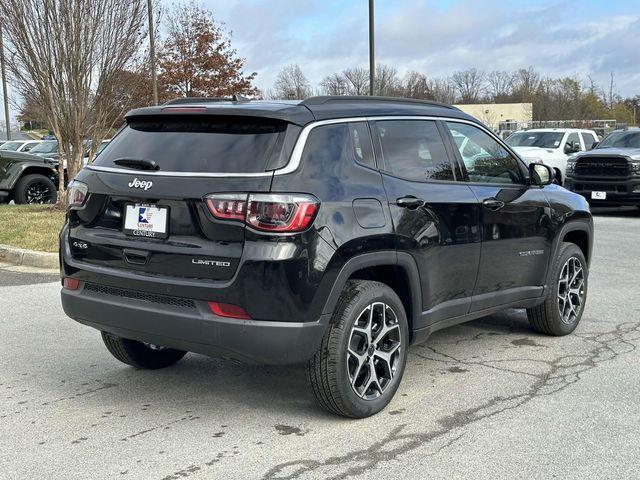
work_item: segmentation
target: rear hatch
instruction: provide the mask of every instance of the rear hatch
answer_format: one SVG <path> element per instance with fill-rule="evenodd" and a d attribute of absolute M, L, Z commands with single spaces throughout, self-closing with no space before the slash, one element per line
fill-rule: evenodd
<path fill-rule="evenodd" d="M 69 245 L 74 258 L 87 263 L 155 275 L 218 280 L 229 280 L 235 275 L 243 251 L 245 230 L 244 222 L 233 217 L 219 219 L 213 215 L 205 200 L 206 195 L 241 192 L 222 206 L 233 211 L 234 200 L 249 192 L 269 192 L 273 165 L 281 165 L 293 143 L 290 137 L 298 135 L 299 127 L 278 119 L 185 114 L 130 117 L 126 126 L 113 139 L 91 166 L 82 170 L 77 179 L 88 186 L 89 195 L 83 208 L 71 211 L 69 219 Z"/>

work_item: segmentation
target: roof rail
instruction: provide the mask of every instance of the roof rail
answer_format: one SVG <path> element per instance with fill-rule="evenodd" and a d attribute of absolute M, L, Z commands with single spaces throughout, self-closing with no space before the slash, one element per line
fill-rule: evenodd
<path fill-rule="evenodd" d="M 233 94 L 232 97 L 184 97 L 171 100 L 162 105 L 179 105 L 199 103 L 229 102 L 248 102 L 252 100 L 239 94 Z"/>
<path fill-rule="evenodd" d="M 332 103 L 338 103 L 343 102 L 347 103 L 360 102 L 380 102 L 399 103 L 435 106 L 452 109 L 456 109 L 457 108 L 444 103 L 423 99 L 418 99 L 398 97 L 380 96 L 314 96 L 304 100 L 299 104 L 304 105 L 322 105 Z"/>

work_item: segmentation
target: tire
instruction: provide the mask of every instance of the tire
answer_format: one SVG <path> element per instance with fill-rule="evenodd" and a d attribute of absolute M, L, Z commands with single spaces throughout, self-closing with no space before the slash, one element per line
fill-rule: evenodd
<path fill-rule="evenodd" d="M 57 192 L 55 184 L 46 176 L 38 174 L 29 174 L 19 179 L 14 190 L 14 199 L 16 204 L 26 204 L 30 203 L 37 204 L 52 204 L 57 202 Z M 33 190 L 43 192 L 38 195 L 33 195 Z"/>
<path fill-rule="evenodd" d="M 534 329 L 541 333 L 557 336 L 564 336 L 574 331 L 581 319 L 587 298 L 588 286 L 588 266 L 582 250 L 576 244 L 564 242 L 560 247 L 557 258 L 553 263 L 550 290 L 544 303 L 536 307 L 527 309 L 527 315 L 530 323 Z M 578 272 L 577 267 L 581 268 L 581 273 Z M 567 292 L 567 285 L 571 286 Z"/>
<path fill-rule="evenodd" d="M 387 285 L 372 281 L 354 280 L 347 283 L 340 297 L 320 347 L 306 365 L 305 371 L 308 382 L 320 407 L 337 415 L 353 418 L 363 418 L 373 415 L 386 407 L 396 393 L 405 369 L 409 340 L 408 323 L 403 305 L 397 294 Z M 371 382 L 371 365 L 376 373 L 376 383 Z M 368 328 L 374 341 L 369 343 L 367 333 Z M 386 333 L 381 329 L 383 317 Z M 389 361 L 384 361 L 383 356 L 389 357 Z"/>
<path fill-rule="evenodd" d="M 101 332 L 103 341 L 108 350 L 115 358 L 124 363 L 140 369 L 158 369 L 170 366 L 182 359 L 187 352 L 175 349 L 159 347 L 153 348 L 142 342 L 123 338 L 114 335 L 106 332 Z"/>

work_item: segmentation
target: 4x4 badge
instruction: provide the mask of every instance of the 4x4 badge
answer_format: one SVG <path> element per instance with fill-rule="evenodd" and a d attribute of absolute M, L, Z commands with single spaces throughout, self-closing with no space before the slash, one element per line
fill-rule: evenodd
<path fill-rule="evenodd" d="M 145 191 L 150 189 L 153 185 L 153 181 L 148 181 L 140 180 L 136 177 L 135 179 L 128 184 L 129 188 L 137 188 L 144 189 Z"/>

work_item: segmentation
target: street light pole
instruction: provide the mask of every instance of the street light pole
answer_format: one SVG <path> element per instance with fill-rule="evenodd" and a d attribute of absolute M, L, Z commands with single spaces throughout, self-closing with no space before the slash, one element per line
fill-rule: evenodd
<path fill-rule="evenodd" d="M 4 108 L 6 128 L 6 139 L 9 140 L 11 139 L 10 128 L 9 109 L 6 77 L 6 73 L 3 41 L 1 25 L 0 26 L 0 70 L 2 78 L 2 84 L 4 104 Z"/>
<path fill-rule="evenodd" d="M 374 30 L 374 0 L 369 0 L 369 78 L 370 83 L 369 88 L 369 92 L 370 96 L 374 96 L 375 86 L 375 53 Z"/>
<path fill-rule="evenodd" d="M 150 62 L 152 82 L 154 104 L 158 106 L 158 91 L 157 87 L 156 64 L 155 42 L 154 33 L 153 13 L 152 6 L 152 0 L 147 0 L 148 14 L 149 30 L 150 52 Z"/>

